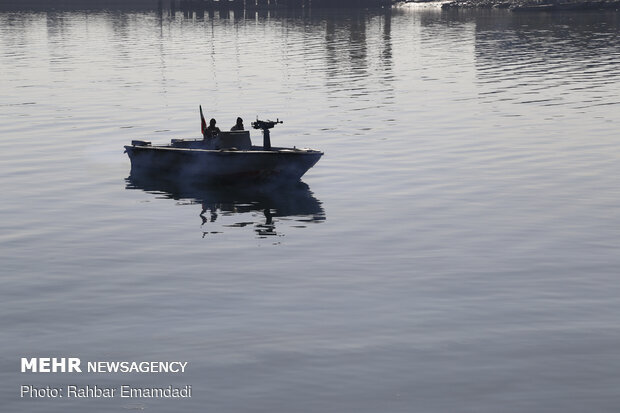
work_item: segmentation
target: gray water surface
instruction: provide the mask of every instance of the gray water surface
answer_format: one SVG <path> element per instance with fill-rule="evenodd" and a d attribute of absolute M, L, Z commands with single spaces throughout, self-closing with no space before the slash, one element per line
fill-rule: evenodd
<path fill-rule="evenodd" d="M 229 16 L 150 10 L 0 11 L 0 256 L 2 277 L 0 291 L 0 411 L 5 412 L 105 412 L 141 409 L 151 412 L 613 412 L 620 406 L 620 135 L 620 49 L 618 13 L 512 14 L 507 11 L 442 12 L 438 8 L 409 6 L 386 11 L 312 11 Z M 284 119 L 271 133 L 275 145 L 319 148 L 324 158 L 292 188 L 199 189 L 131 179 L 122 146 L 137 138 L 163 143 L 172 138 L 200 136 L 198 104 L 225 129 L 239 116 Z M 79 357 L 83 360 L 186 360 L 189 368 L 185 374 L 20 374 L 20 357 Z M 19 385 L 126 385 L 193 385 L 191 400 L 124 399 L 20 399 Z"/>

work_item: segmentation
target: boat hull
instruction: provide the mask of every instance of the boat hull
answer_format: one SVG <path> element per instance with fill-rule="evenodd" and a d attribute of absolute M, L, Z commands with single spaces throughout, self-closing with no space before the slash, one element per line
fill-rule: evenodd
<path fill-rule="evenodd" d="M 277 148 L 268 151 L 257 149 L 240 151 L 236 150 L 217 150 L 182 148 L 177 148 L 168 146 L 133 145 L 124 147 L 131 161 L 131 175 L 166 175 L 207 182 L 224 182 L 278 180 L 295 181 L 300 179 L 310 168 L 316 164 L 323 154 L 321 151 Z"/>

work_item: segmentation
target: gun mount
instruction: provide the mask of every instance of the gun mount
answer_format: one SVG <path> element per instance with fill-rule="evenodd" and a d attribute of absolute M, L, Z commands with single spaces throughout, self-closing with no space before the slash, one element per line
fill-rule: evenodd
<path fill-rule="evenodd" d="M 280 124 L 284 122 L 278 119 L 275 121 L 268 120 L 264 121 L 257 118 L 257 121 L 250 123 L 254 129 L 261 129 L 263 132 L 263 150 L 270 150 L 271 148 L 270 137 L 270 133 L 269 129 L 273 128 L 276 124 Z"/>

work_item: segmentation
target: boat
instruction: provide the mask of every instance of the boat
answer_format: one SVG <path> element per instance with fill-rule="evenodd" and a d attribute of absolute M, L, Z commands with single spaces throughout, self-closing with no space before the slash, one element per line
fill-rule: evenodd
<path fill-rule="evenodd" d="M 319 161 L 323 154 L 320 150 L 306 148 L 271 147 L 270 130 L 283 121 L 257 120 L 251 124 L 253 128 L 261 130 L 263 135 L 263 146 L 253 145 L 251 141 L 250 132 L 246 130 L 221 131 L 214 136 L 209 136 L 205 133 L 206 123 L 201 110 L 202 139 L 172 139 L 170 144 L 155 145 L 145 140 L 132 140 L 131 144 L 124 147 L 131 161 L 131 175 L 166 175 L 213 183 L 242 183 L 271 180 L 284 181 L 299 181 L 302 176 Z"/>

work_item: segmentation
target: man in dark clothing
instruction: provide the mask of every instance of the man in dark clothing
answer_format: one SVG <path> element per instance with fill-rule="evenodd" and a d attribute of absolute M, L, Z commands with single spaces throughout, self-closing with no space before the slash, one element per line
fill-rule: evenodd
<path fill-rule="evenodd" d="M 216 125 L 216 120 L 212 118 L 209 125 L 206 129 L 205 134 L 205 138 L 212 138 L 216 136 L 216 135 L 220 133 L 220 129 L 214 125 Z"/>
<path fill-rule="evenodd" d="M 238 117 L 236 123 L 231 129 L 231 131 L 242 131 L 244 130 L 243 119 L 240 117 Z"/>

